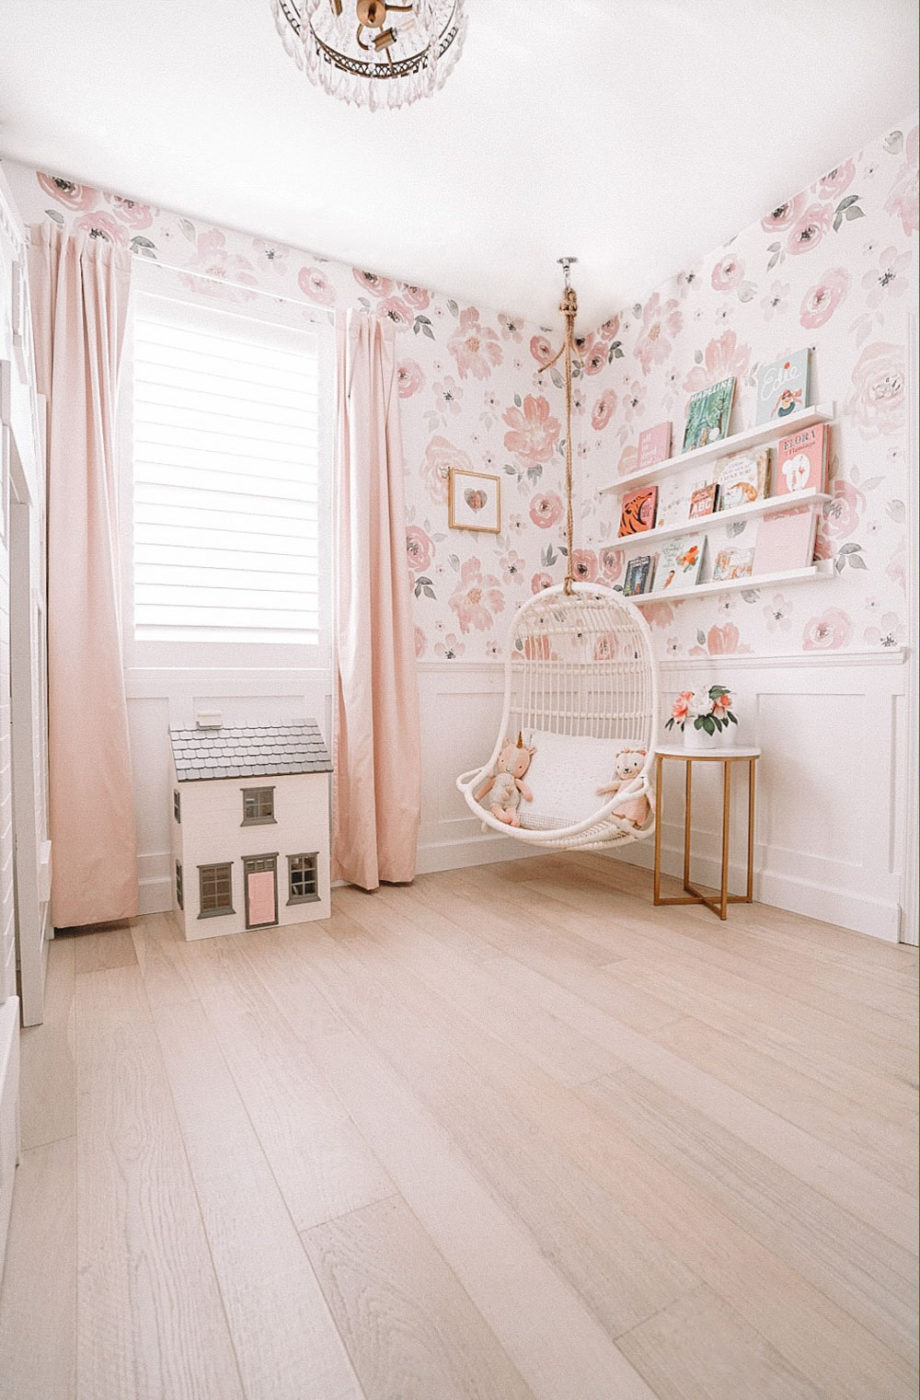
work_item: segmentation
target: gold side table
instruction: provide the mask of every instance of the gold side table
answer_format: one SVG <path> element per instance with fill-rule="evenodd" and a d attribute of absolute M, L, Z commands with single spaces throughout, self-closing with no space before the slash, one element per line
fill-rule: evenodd
<path fill-rule="evenodd" d="M 750 747 L 728 747 L 698 750 L 666 746 L 656 748 L 656 817 L 653 904 L 658 905 L 703 903 L 723 920 L 727 918 L 727 905 L 734 902 L 752 902 L 753 894 L 754 816 L 755 794 L 755 766 L 761 750 Z M 692 771 L 694 763 L 722 763 L 722 839 L 720 892 L 718 896 L 707 896 L 690 882 L 690 854 L 692 794 Z M 683 870 L 683 896 L 661 897 L 662 767 L 666 760 L 681 761 L 685 766 L 685 808 Z M 733 765 L 748 764 L 747 886 L 745 895 L 729 895 L 727 889 L 728 877 Z"/>

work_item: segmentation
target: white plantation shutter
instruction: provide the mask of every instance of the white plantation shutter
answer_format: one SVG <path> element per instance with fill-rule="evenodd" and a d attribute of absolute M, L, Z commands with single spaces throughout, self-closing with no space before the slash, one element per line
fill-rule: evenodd
<path fill-rule="evenodd" d="M 320 630 L 320 516 L 323 421 L 319 332 L 275 323 L 255 316 L 205 308 L 143 293 L 136 297 L 133 333 L 133 495 L 134 637 L 139 641 L 318 643 Z"/>

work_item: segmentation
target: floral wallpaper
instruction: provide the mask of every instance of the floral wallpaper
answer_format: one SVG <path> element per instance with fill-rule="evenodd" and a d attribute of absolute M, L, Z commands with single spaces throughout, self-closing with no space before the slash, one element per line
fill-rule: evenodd
<path fill-rule="evenodd" d="M 757 366 L 810 344 L 814 402 L 837 401 L 831 440 L 831 501 L 824 509 L 818 536 L 818 554 L 833 560 L 834 577 L 804 585 L 733 592 L 645 606 L 662 657 L 882 649 L 905 641 L 907 309 L 916 303 L 917 129 L 915 121 L 888 133 L 715 251 L 584 337 L 575 381 L 573 435 L 576 487 L 575 571 L 581 579 L 621 583 L 626 557 L 617 542 L 618 501 L 601 490 L 635 467 L 639 432 L 669 418 L 679 444 L 688 396 L 727 375 L 737 376 L 731 432 L 753 424 Z M 23 218 L 32 224 L 44 218 L 178 268 L 188 287 L 205 297 L 240 303 L 262 291 L 304 303 L 305 310 L 362 307 L 399 327 L 399 381 L 406 471 L 407 583 L 415 598 L 416 656 L 427 661 L 500 659 L 511 613 L 529 595 L 565 574 L 564 403 L 559 367 L 547 368 L 561 341 L 561 326 L 539 327 L 510 314 L 459 303 L 449 296 L 10 163 L 4 165 Z M 451 467 L 497 476 L 501 484 L 501 532 L 456 531 L 448 527 L 448 474 Z"/>
<path fill-rule="evenodd" d="M 619 579 L 625 556 L 616 546 L 619 500 L 600 491 L 636 468 L 638 434 L 667 419 L 679 452 L 689 395 L 729 375 L 737 378 L 730 432 L 738 432 L 755 424 L 756 369 L 784 354 L 812 346 L 812 402 L 837 404 L 830 437 L 828 501 L 819 519 L 816 555 L 833 562 L 831 577 L 816 582 L 764 588 L 752 587 L 696 600 L 655 602 L 643 608 L 663 656 L 679 658 L 751 653 L 761 655 L 893 648 L 906 641 L 907 399 L 908 314 L 917 300 L 918 132 L 915 118 L 830 171 L 694 266 L 685 269 L 605 327 L 617 349 L 598 364 L 591 345 L 581 382 L 586 400 L 581 426 L 582 490 L 579 515 L 589 576 Z M 710 549 L 757 528 L 750 520 L 711 534 Z"/>
<path fill-rule="evenodd" d="M 557 385 L 544 379 L 540 368 L 560 330 L 546 331 L 515 316 L 458 303 L 455 299 L 298 249 L 223 228 L 5 161 L 4 168 L 23 218 L 31 225 L 47 218 L 65 229 L 110 241 L 179 270 L 189 291 L 228 303 L 245 303 L 259 292 L 303 302 L 305 310 L 362 308 L 395 324 L 399 330 L 398 391 L 401 402 L 406 481 L 408 586 L 415 597 L 417 657 L 426 661 L 479 660 L 502 657 L 508 619 L 534 588 L 563 576 L 558 527 L 563 518 L 563 397 Z M 496 534 L 448 528 L 448 474 L 451 466 L 495 476 L 501 481 L 501 533 Z"/>

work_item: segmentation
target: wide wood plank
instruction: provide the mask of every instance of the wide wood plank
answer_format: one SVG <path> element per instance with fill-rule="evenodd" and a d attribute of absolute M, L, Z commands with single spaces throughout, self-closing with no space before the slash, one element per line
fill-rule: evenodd
<path fill-rule="evenodd" d="M 305 1246 L 367 1395 L 376 1400 L 525 1400 L 533 1395 L 517 1373 L 457 1279 L 403 1200 L 394 1197 L 310 1230 L 304 1236 Z"/>
<path fill-rule="evenodd" d="M 14 1201 L 0 1296 L 0 1400 L 68 1400 L 76 1394 L 77 1211 L 76 1192 L 76 1138 L 59 1139 L 24 1152 L 16 1174 Z"/>
<path fill-rule="evenodd" d="M 247 1400 L 361 1400 L 361 1391 L 294 1226 L 230 1074 L 205 1019 L 191 1002 L 162 1006 L 157 1013 L 157 1028 L 181 1125 Z"/>
<path fill-rule="evenodd" d="M 136 963 L 78 976 L 76 985 L 78 1278 L 77 1343 L 77 1395 L 108 1400 L 130 1395 L 133 1400 L 228 1400 L 243 1394 L 199 1207 L 138 968 Z"/>
<path fill-rule="evenodd" d="M 75 938 L 55 938 L 49 945 L 45 989 L 45 1010 L 42 1024 L 24 1029 L 21 1034 L 21 1137 L 23 1149 L 27 1149 L 73 1136 L 76 1131 L 76 1088 L 74 1052 L 74 1010 Z"/>

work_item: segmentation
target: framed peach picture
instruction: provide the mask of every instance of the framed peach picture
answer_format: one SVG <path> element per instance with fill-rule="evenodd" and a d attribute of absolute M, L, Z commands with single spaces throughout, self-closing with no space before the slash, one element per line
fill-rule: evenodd
<path fill-rule="evenodd" d="M 448 501 L 450 528 L 497 533 L 501 531 L 501 483 L 499 477 L 458 469 L 450 469 Z"/>

